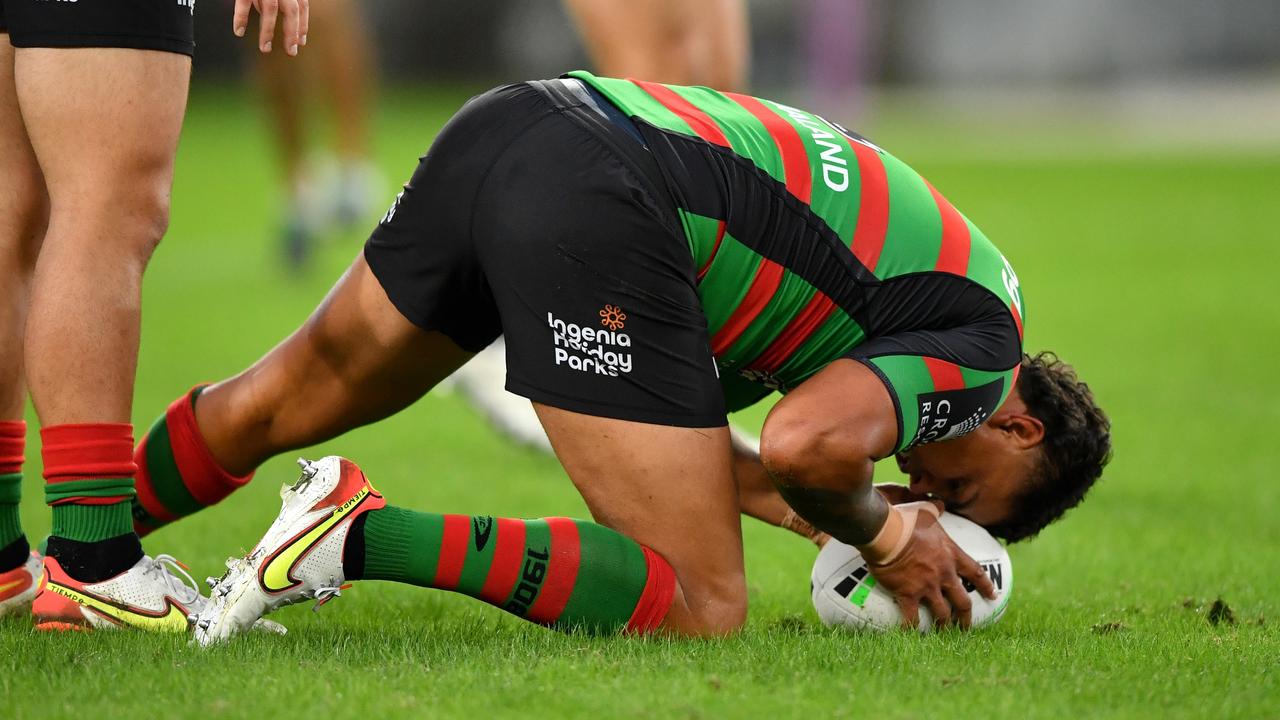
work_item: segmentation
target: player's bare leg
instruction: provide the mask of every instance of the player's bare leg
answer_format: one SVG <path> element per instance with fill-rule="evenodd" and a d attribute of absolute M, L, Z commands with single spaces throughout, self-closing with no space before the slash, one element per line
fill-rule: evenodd
<path fill-rule="evenodd" d="M 745 82 L 748 44 L 746 11 L 741 0 L 705 0 L 695 3 L 678 0 L 656 0 L 640 3 L 623 0 L 565 0 L 600 74 L 613 77 L 633 77 L 674 84 L 705 84 L 724 90 L 739 89 Z"/>
<path fill-rule="evenodd" d="M 29 559 L 29 545 L 18 520 L 26 426 L 23 417 L 25 395 L 22 346 L 31 277 L 47 220 L 48 206 L 43 179 L 19 112 L 13 74 L 14 49 L 9 44 L 7 35 L 0 34 L 0 276 L 6 280 L 0 287 L 0 346 L 6 349 L 0 356 L 0 615 L 25 611 L 34 593 L 38 565 Z"/>
<path fill-rule="evenodd" d="M 661 628 L 683 635 L 721 635 L 738 629 L 746 619 L 747 603 L 737 485 L 733 478 L 729 428 L 690 429 L 589 416 L 535 403 L 536 409 L 561 462 L 590 509 L 595 520 L 661 555 L 673 567 L 677 580 L 674 600 Z"/>
<path fill-rule="evenodd" d="M 140 469 L 135 517 L 138 531 L 144 532 L 219 501 L 245 482 L 262 462 L 283 452 L 325 441 L 352 429 L 386 417 L 410 405 L 472 356 L 442 334 L 422 331 L 398 313 L 360 255 L 304 325 L 247 370 L 230 379 L 176 400 L 134 453 Z"/>
<path fill-rule="evenodd" d="M 128 502 L 133 486 L 131 409 L 139 336 L 142 273 L 167 225 L 174 156 L 186 101 L 191 59 L 174 53 L 112 48 L 22 48 L 15 51 L 15 87 L 28 136 L 42 172 L 50 203 L 49 220 L 34 272 L 25 335 L 25 372 L 42 428 L 47 500 L 55 509 L 50 554 L 61 558 L 65 570 L 83 582 L 110 577 L 133 566 L 143 555 L 131 528 Z"/>
<path fill-rule="evenodd" d="M 743 0 L 705 0 L 695 3 L 687 3 L 691 26 L 696 28 L 696 37 L 689 39 L 689 50 L 692 55 L 691 62 L 696 69 L 695 83 L 723 90 L 738 90 L 746 87 L 749 73 L 749 28 L 747 11 Z"/>
<path fill-rule="evenodd" d="M 303 58 L 290 58 L 280 53 L 258 54 L 257 71 L 280 160 L 288 203 L 284 229 L 287 259 L 296 266 L 305 262 L 318 236 L 335 222 L 344 228 L 364 219 L 383 198 L 384 180 L 371 162 L 369 121 L 375 71 L 370 45 L 369 32 L 362 13 L 352 0 L 336 0 L 315 5 L 310 17 L 310 34 L 319 40 Z M 308 159 L 308 100 L 320 99 L 334 118 L 333 156 L 324 151 Z"/>
<path fill-rule="evenodd" d="M 174 53 L 111 48 L 60 49 L 30 48 L 17 50 L 16 69 L 17 88 L 27 128 L 52 200 L 49 225 L 36 269 L 26 336 L 26 354 L 31 392 L 42 423 L 129 422 L 139 336 L 141 279 L 147 262 L 167 227 L 174 158 L 186 101 L 191 59 Z"/>

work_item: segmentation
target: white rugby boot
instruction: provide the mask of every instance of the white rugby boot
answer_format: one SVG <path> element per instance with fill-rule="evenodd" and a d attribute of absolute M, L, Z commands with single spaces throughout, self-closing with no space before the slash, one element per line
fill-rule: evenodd
<path fill-rule="evenodd" d="M 315 462 L 299 460 L 303 475 L 292 485 L 281 487 L 282 507 L 278 517 L 248 557 L 228 560 L 225 576 L 211 583 L 211 600 L 195 619 L 195 638 L 203 647 L 228 639 L 247 628 L 264 615 L 280 607 L 314 598 L 318 606 L 341 594 L 344 588 L 343 561 L 344 544 L 353 520 L 368 511 L 385 507 L 385 498 L 375 490 L 359 467 L 345 458 L 329 456 Z"/>

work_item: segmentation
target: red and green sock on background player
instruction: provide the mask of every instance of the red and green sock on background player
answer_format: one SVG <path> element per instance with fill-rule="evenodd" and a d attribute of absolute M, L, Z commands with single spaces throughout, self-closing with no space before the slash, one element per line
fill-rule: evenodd
<path fill-rule="evenodd" d="M 24 460 L 26 425 L 24 421 L 0 421 L 0 574 L 22 566 L 26 562 L 29 552 L 28 542 L 22 530 L 19 513 L 19 506 L 21 495 L 22 467 Z"/>
<path fill-rule="evenodd" d="M 387 580 L 457 592 L 483 601 L 538 624 L 565 629 L 576 628 L 592 632 L 652 632 L 658 628 L 673 603 L 676 580 L 671 566 L 657 553 L 612 530 L 596 524 L 566 518 L 518 519 L 424 513 L 390 506 L 363 514 L 356 520 L 345 544 L 344 571 L 348 579 Z M 224 499 L 251 478 L 233 476 L 220 467 L 200 434 L 193 412 L 201 387 L 176 399 L 140 442 L 133 456 L 138 468 L 133 517 L 140 536 Z"/>
<path fill-rule="evenodd" d="M 133 566 L 142 556 L 140 543 L 133 533 L 129 501 L 134 495 L 134 471 L 131 424 L 96 423 L 52 425 L 41 430 L 47 505 L 52 509 L 52 528 L 46 550 L 76 579 L 91 582 L 111 577 Z M 0 571 L 12 570 L 26 562 L 30 545 L 21 528 L 19 510 L 26 430 L 24 421 L 0 421 Z"/>

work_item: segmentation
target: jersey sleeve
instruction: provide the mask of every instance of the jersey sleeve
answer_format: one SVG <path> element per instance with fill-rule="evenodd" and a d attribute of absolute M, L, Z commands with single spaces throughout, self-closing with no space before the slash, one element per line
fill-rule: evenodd
<path fill-rule="evenodd" d="M 907 333 L 875 340 L 858 347 L 847 356 L 869 367 L 883 382 L 894 404 L 899 432 L 894 452 L 899 452 L 920 444 L 956 438 L 975 430 L 1004 402 L 1016 380 L 1019 364 L 1004 370 L 978 370 L 939 356 L 926 354 L 946 345 L 945 333 Z"/>

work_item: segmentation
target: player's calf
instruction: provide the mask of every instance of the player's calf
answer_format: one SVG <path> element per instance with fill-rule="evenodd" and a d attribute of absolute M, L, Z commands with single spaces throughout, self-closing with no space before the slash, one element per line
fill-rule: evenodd
<path fill-rule="evenodd" d="M 138 468 L 132 511 L 135 532 L 143 536 L 167 524 L 221 501 L 252 478 L 253 472 L 238 476 L 224 469 L 213 455 L 199 429 L 194 412 L 195 403 L 204 386 L 198 386 L 176 399 L 161 417 L 157 419 L 134 450 L 134 461 Z"/>

